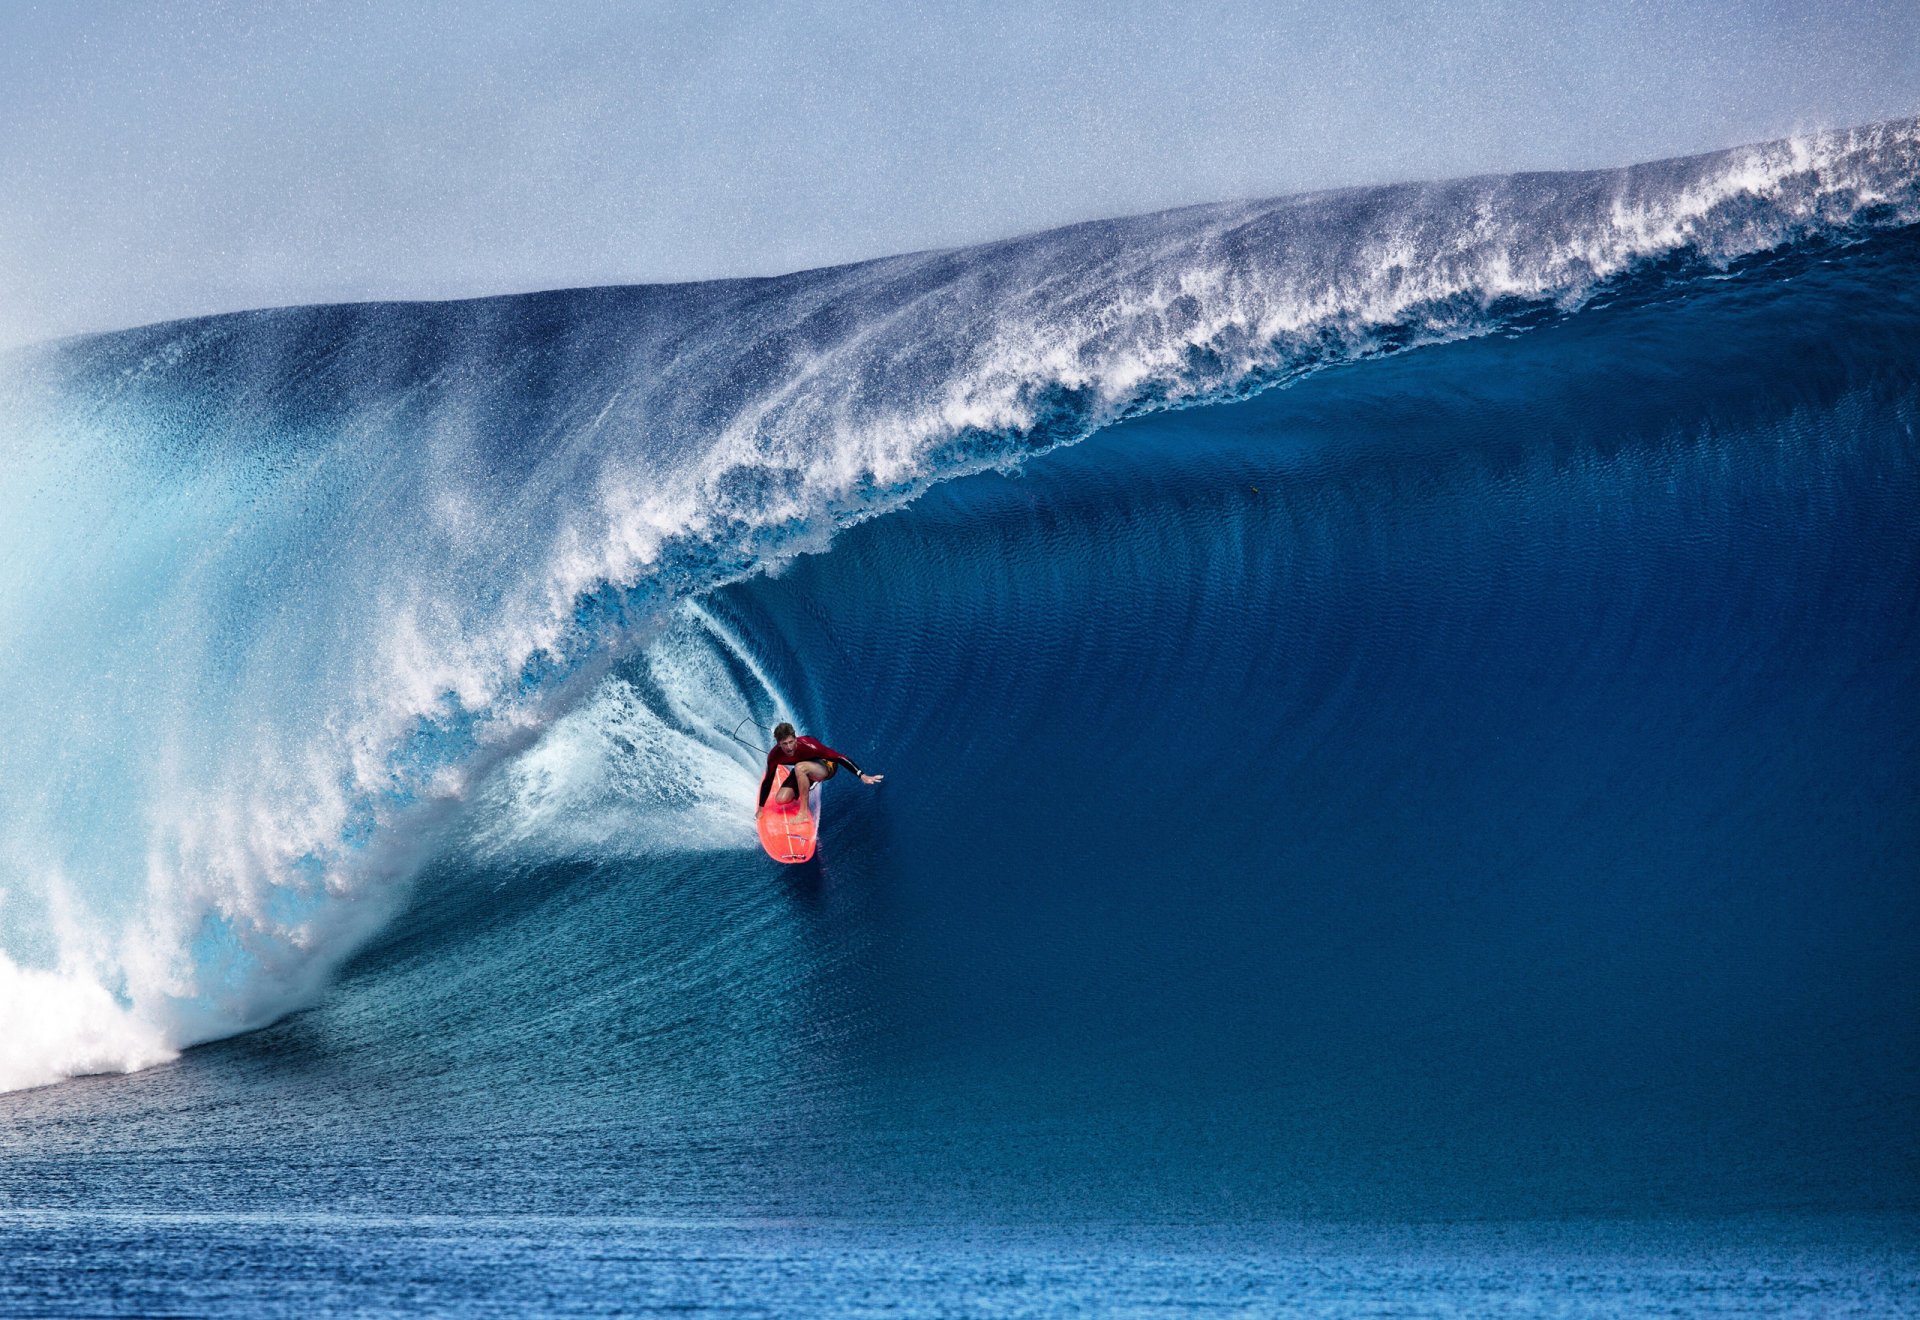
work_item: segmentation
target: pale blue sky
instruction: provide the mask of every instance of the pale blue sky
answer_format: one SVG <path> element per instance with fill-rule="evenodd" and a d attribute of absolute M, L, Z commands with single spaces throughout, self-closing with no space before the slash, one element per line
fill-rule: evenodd
<path fill-rule="evenodd" d="M 450 296 L 556 286 L 777 272 L 1180 204 L 1347 184 L 1513 169 L 1616 164 L 1920 112 L 1920 0 L 1778 3 L 1721 1 L 1288 0 L 1155 4 L 620 3 L 586 0 L 429 6 L 381 0 L 198 0 L 38 4 L 0 0 L 0 344 L 218 310 L 317 300 Z"/>

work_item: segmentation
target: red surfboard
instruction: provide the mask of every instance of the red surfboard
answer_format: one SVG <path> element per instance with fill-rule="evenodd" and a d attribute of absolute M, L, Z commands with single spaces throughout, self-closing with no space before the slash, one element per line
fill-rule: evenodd
<path fill-rule="evenodd" d="M 809 861 L 816 851 L 821 795 L 819 783 L 811 785 L 808 797 L 809 817 L 801 819 L 797 800 L 781 803 L 771 801 L 792 774 L 791 767 L 779 766 L 769 794 L 769 800 L 757 822 L 760 841 L 770 857 L 782 863 L 795 864 Z"/>

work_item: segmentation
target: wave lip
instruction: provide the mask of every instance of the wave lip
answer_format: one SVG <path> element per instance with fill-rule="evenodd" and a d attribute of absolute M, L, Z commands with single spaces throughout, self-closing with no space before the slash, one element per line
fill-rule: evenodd
<path fill-rule="evenodd" d="M 188 1044 L 256 1026 L 303 1002 L 391 910 L 434 823 L 579 700 L 613 653 L 658 626 L 676 602 L 781 561 L 949 476 L 1007 464 L 1130 415 L 1252 393 L 1331 365 L 1570 315 L 1622 278 L 1656 266 L 1679 284 L 1785 245 L 1838 242 L 1920 221 L 1920 121 L 1904 121 L 1617 170 L 1493 177 L 1197 207 L 766 280 L 568 292 L 443 304 L 305 308 L 218 317 L 72 341 L 13 357 L 1 438 L 23 460 L 0 479 L 13 571 L 0 581 L 0 625 L 21 638 L 27 679 L 9 693 L 0 787 L 11 806 L 0 886 L 0 1023 L 53 1022 L 19 1041 L 0 1088 L 152 1062 Z"/>

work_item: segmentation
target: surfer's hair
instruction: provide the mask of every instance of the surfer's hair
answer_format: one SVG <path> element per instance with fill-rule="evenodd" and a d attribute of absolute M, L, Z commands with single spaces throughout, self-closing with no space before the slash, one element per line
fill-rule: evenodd
<path fill-rule="evenodd" d="M 781 722 L 775 726 L 772 732 L 774 740 L 778 742 L 796 736 L 796 729 L 791 723 Z"/>

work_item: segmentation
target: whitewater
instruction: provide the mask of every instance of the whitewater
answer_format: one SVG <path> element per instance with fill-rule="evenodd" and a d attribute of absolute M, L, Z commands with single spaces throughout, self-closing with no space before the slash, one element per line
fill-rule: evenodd
<path fill-rule="evenodd" d="M 633 771 L 670 798 L 641 823 L 570 823 L 630 848 L 742 847 L 750 779 L 725 727 L 794 708 L 698 601 L 718 588 L 828 548 L 836 533 L 967 474 L 1003 469 L 1132 417 L 1249 397 L 1338 366 L 1572 318 L 1636 279 L 1689 288 L 1769 252 L 1843 249 L 1920 219 L 1920 127 L 1907 121 L 1617 170 L 1494 177 L 1205 206 L 769 279 L 583 290 L 448 303 L 311 307 L 243 313 L 70 340 L 13 354 L 4 362 L 0 625 L 9 640 L 0 836 L 0 1089 L 152 1066 L 195 1044 L 254 1029 L 313 1002 L 342 963 L 396 916 L 421 866 L 443 849 L 505 848 L 516 824 L 501 788 L 560 762 L 567 728 L 618 726 L 656 762 Z M 649 646 L 680 717 L 637 716 L 608 669 Z"/>

